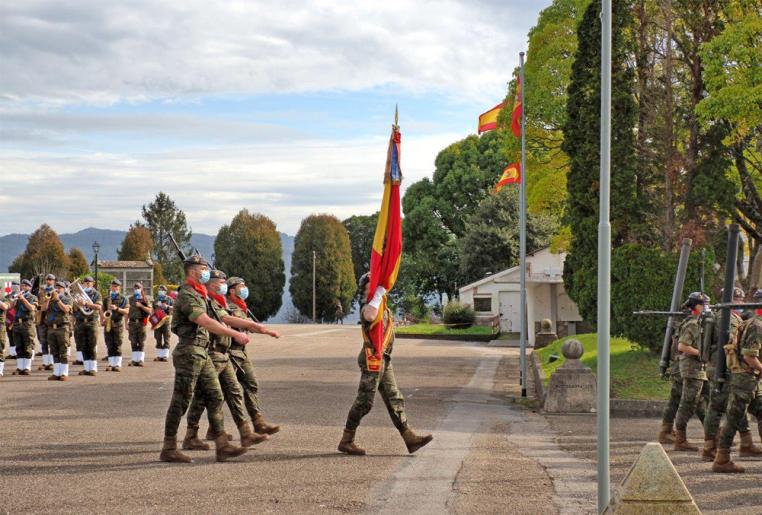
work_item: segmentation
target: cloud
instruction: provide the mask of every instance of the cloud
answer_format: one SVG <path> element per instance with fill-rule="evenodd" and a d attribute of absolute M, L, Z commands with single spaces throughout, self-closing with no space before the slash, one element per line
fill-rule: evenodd
<path fill-rule="evenodd" d="M 412 92 L 438 92 L 457 98 L 481 99 L 501 94 L 539 7 L 534 0 L 507 2 L 472 1 L 302 2 L 275 0 L 215 2 L 200 0 L 135 0 L 130 2 L 29 0 L 5 3 L 0 9 L 0 102 L 28 102 L 108 104 L 124 100 L 136 101 L 224 93 L 250 94 L 308 92 L 332 90 L 355 91 L 391 85 Z"/>

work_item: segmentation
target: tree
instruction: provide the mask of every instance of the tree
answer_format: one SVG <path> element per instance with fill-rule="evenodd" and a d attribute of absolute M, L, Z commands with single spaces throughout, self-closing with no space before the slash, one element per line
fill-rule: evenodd
<path fill-rule="evenodd" d="M 240 276 L 246 281 L 250 294 L 246 302 L 248 307 L 257 318 L 264 320 L 277 313 L 281 306 L 285 279 L 282 244 L 275 225 L 270 219 L 263 215 L 250 213 L 243 208 L 232 220 L 230 224 L 222 227 L 217 234 L 214 246 L 216 267 L 224 271 L 230 276 Z"/>
<path fill-rule="evenodd" d="M 347 219 L 342 222 L 346 229 L 349 235 L 352 252 L 352 258 L 354 266 L 355 278 L 357 280 L 364 274 L 369 271 L 370 265 L 370 257 L 379 213 L 377 212 L 372 215 L 356 215 Z"/>
<path fill-rule="evenodd" d="M 122 242 L 121 247 L 117 250 L 119 260 L 130 261 L 144 261 L 151 257 L 154 247 L 154 241 L 150 231 L 147 227 L 133 223 L 130 227 Z"/>
<path fill-rule="evenodd" d="M 69 277 L 79 277 L 89 273 L 89 267 L 87 259 L 83 251 L 76 247 L 72 247 L 69 252 L 68 256 L 69 264 Z"/>
<path fill-rule="evenodd" d="M 192 233 L 188 226 L 184 212 L 178 208 L 168 195 L 160 191 L 153 202 L 142 207 L 142 215 L 144 224 L 138 222 L 134 225 L 143 225 L 150 231 L 154 244 L 153 255 L 155 260 L 161 263 L 163 271 L 167 278 L 174 282 L 179 282 L 182 276 L 182 264 L 170 239 L 171 234 L 183 250 L 189 251 Z"/>
<path fill-rule="evenodd" d="M 49 225 L 43 224 L 31 234 L 24 252 L 12 262 L 10 270 L 21 274 L 22 278 L 31 278 L 37 275 L 52 273 L 58 277 L 62 277 L 69 272 L 69 260 L 64 251 L 64 247 L 57 234 Z"/>
<path fill-rule="evenodd" d="M 351 246 L 346 228 L 337 218 L 331 215 L 312 215 L 303 220 L 295 239 L 291 268 L 291 278 L 289 288 L 294 304 L 302 314 L 312 317 L 312 303 L 313 251 L 316 256 L 316 315 L 318 320 L 334 321 L 337 301 L 341 302 L 344 313 L 349 312 L 352 300 L 356 292 Z"/>

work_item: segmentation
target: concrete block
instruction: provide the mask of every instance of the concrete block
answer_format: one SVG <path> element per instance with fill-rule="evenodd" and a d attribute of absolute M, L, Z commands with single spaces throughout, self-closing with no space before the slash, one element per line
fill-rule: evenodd
<path fill-rule="evenodd" d="M 584 366 L 579 360 L 583 353 L 583 348 L 579 341 L 571 339 L 565 342 L 562 348 L 562 352 L 567 360 L 560 368 L 555 371 L 551 377 L 543 409 L 547 413 L 590 413 L 595 412 L 597 384 L 595 376 L 589 368 Z"/>

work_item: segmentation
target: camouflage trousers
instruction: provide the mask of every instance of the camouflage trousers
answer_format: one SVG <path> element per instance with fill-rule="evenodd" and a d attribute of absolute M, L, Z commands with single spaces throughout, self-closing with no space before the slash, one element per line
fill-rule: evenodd
<path fill-rule="evenodd" d="M 174 389 L 165 422 L 165 438 L 176 438 L 181 421 L 187 410 L 196 391 L 204 399 L 210 427 L 215 434 L 219 434 L 224 431 L 224 417 L 222 409 L 222 404 L 224 399 L 216 369 L 205 348 L 197 345 L 180 343 L 173 352 L 173 365 L 175 369 Z"/>
<path fill-rule="evenodd" d="M 96 360 L 97 334 L 97 323 L 93 321 L 89 322 L 79 321 L 76 322 L 74 332 L 77 351 L 82 352 L 82 356 L 85 361 Z"/>
<path fill-rule="evenodd" d="M 47 340 L 47 325 L 43 323 L 36 327 L 37 336 L 40 343 L 41 349 L 41 354 L 50 354 L 49 350 L 49 346 Z"/>
<path fill-rule="evenodd" d="M 5 327 L 0 327 L 0 362 L 5 362 L 5 350 L 8 345 L 8 336 Z"/>
<path fill-rule="evenodd" d="M 378 373 L 368 371 L 366 364 L 365 350 L 363 347 L 358 358 L 358 364 L 361 370 L 361 376 L 357 396 L 349 412 L 346 423 L 346 429 L 355 431 L 364 416 L 370 412 L 373 406 L 375 394 L 377 390 L 381 395 L 391 419 L 396 428 L 401 432 L 407 427 L 407 420 L 404 403 L 404 397 L 398 389 L 390 356 L 384 355 L 383 363 L 381 369 Z"/>
<path fill-rule="evenodd" d="M 732 373 L 729 385 L 730 389 L 726 410 L 726 424 L 721 428 L 718 445 L 719 449 L 729 449 L 737 431 L 742 431 L 742 421 L 746 420 L 748 425 L 747 413 L 751 413 L 759 420 L 762 416 L 762 397 L 758 396 L 759 379 L 754 375 L 743 373 Z"/>
<path fill-rule="evenodd" d="M 683 378 L 681 397 L 675 420 L 675 429 L 678 431 L 686 431 L 688 422 L 694 415 L 700 413 L 699 417 L 703 422 L 705 410 L 704 404 L 702 401 L 702 391 L 705 390 L 704 385 L 705 381 L 700 379 L 688 378 Z"/>
<path fill-rule="evenodd" d="M 662 422 L 672 425 L 674 423 L 679 407 L 683 389 L 683 384 L 682 377 L 678 374 L 672 374 L 670 380 L 671 385 L 669 398 L 662 415 Z M 699 402 L 696 409 L 696 416 L 703 422 L 705 418 L 705 402 Z M 702 399 L 706 389 L 702 387 Z"/>
<path fill-rule="evenodd" d="M 218 376 L 224 399 L 228 406 L 235 422 L 238 427 L 249 420 L 244 403 L 243 390 L 237 379 L 233 364 L 228 358 L 226 354 L 211 351 L 210 356 Z M 198 389 L 194 394 L 187 417 L 187 425 L 191 428 L 198 428 L 200 420 L 206 406 L 206 402 L 204 396 L 199 394 Z"/>
<path fill-rule="evenodd" d="M 50 354 L 53 356 L 54 363 L 68 363 L 68 350 L 70 343 L 70 327 L 68 323 L 65 323 L 60 325 L 52 325 L 48 327 L 47 333 L 48 345 Z"/>
<path fill-rule="evenodd" d="M 170 327 L 169 323 L 165 323 L 164 325 L 157 330 L 154 330 L 154 335 L 157 349 L 170 349 Z"/>
<path fill-rule="evenodd" d="M 253 365 L 243 350 L 232 350 L 229 357 L 235 366 L 235 371 L 237 379 L 243 391 L 243 396 L 246 409 L 249 415 L 252 419 L 261 411 L 261 407 L 258 397 L 258 383 L 255 374 Z"/>
<path fill-rule="evenodd" d="M 718 433 L 721 419 L 725 413 L 729 397 L 729 393 L 731 388 L 729 382 L 723 383 L 719 383 L 715 381 L 709 381 L 709 391 L 710 389 L 708 407 L 704 421 L 704 430 L 705 440 L 714 440 Z M 739 432 L 749 432 L 748 418 L 745 415 L 739 422 Z"/>
<path fill-rule="evenodd" d="M 144 326 L 142 320 L 134 321 L 130 320 L 128 324 L 128 334 L 131 347 L 133 352 L 143 352 L 146 338 L 146 331 Z"/>
<path fill-rule="evenodd" d="M 120 319 L 119 323 L 112 322 L 111 329 L 110 331 L 106 332 L 104 327 L 104 339 L 107 350 L 107 355 L 110 357 L 122 356 L 123 334 L 123 323 Z"/>
<path fill-rule="evenodd" d="M 35 328 L 32 322 L 14 322 L 13 327 L 13 337 L 16 349 L 17 357 L 24 359 L 31 359 L 34 348 L 34 338 Z"/>

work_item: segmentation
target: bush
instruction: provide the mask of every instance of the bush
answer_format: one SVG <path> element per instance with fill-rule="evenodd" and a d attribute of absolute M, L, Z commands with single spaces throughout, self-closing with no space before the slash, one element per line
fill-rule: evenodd
<path fill-rule="evenodd" d="M 424 300 L 420 297 L 414 294 L 407 294 L 399 300 L 398 305 L 399 308 L 402 312 L 402 314 L 416 322 L 428 320 L 429 315 L 429 310 L 425 304 Z"/>
<path fill-rule="evenodd" d="M 452 301 L 444 307 L 443 315 L 444 323 L 449 326 L 454 326 L 460 328 L 467 328 L 472 326 L 475 320 L 475 313 L 471 305 L 463 304 L 457 301 Z"/>

